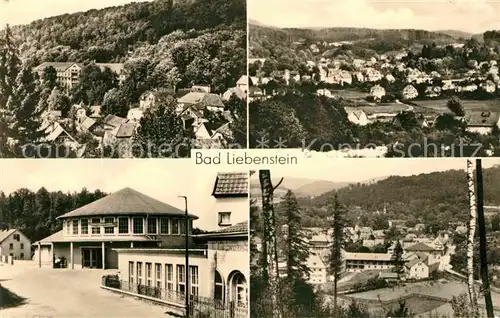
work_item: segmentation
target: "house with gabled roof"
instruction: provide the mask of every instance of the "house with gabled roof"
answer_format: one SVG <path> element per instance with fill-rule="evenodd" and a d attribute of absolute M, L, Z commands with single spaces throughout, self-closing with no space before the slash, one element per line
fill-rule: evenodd
<path fill-rule="evenodd" d="M 5 258 L 10 257 L 14 260 L 31 260 L 31 243 L 28 237 L 24 234 L 18 229 L 6 229 L 1 231 L 0 232 L 0 257 Z"/>
<path fill-rule="evenodd" d="M 177 100 L 178 104 L 177 111 L 180 112 L 185 109 L 186 106 L 195 106 L 198 110 L 219 111 L 224 111 L 225 106 L 220 96 L 212 93 L 198 92 L 190 92 Z"/>
<path fill-rule="evenodd" d="M 362 108 L 348 107 L 344 107 L 345 112 L 346 111 L 347 115 L 347 119 L 351 122 L 357 125 L 363 126 L 368 124 L 370 122 L 366 114 Z"/>
<path fill-rule="evenodd" d="M 500 112 L 484 111 L 467 111 L 464 117 L 464 120 L 466 124 L 466 131 L 470 132 L 477 133 L 484 135 L 491 134 L 493 130 L 500 127 Z"/>

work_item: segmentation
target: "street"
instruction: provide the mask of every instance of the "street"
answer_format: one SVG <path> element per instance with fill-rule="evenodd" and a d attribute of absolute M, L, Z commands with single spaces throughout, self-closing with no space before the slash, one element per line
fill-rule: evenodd
<path fill-rule="evenodd" d="M 116 270 L 97 270 L 93 269 L 77 270 L 38 268 L 35 261 L 17 261 L 14 266 L 0 264 L 0 284 L 12 292 L 26 299 L 26 303 L 17 307 L 1 310 L 0 316 L 3 318 L 8 317 L 104 317 L 108 318 L 113 317 L 134 317 L 161 317 L 169 318 L 174 316 L 166 314 L 167 308 L 152 304 L 129 297 L 123 297 L 117 294 L 99 288 L 102 275 L 116 273 Z"/>

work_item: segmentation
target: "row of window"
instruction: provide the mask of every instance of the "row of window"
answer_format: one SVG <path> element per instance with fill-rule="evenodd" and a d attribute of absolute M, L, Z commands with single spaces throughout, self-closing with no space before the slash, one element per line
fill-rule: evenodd
<path fill-rule="evenodd" d="M 166 264 L 154 263 L 154 276 L 153 273 L 153 263 L 144 262 L 145 270 L 143 272 L 143 262 L 135 262 L 129 261 L 129 284 L 145 285 L 149 287 L 154 286 L 159 289 L 164 288 L 169 291 L 173 291 L 185 294 L 186 292 L 186 280 L 185 265 L 176 265 L 176 271 L 174 275 L 174 264 Z M 199 295 L 199 275 L 198 266 L 189 266 L 189 285 L 190 294 L 197 296 Z"/>
<path fill-rule="evenodd" d="M 124 217 L 118 217 L 116 223 L 116 218 L 112 217 L 103 217 L 105 218 L 95 217 L 97 218 L 85 219 L 66 220 L 66 233 L 69 235 L 77 235 L 81 234 L 85 235 L 89 234 L 89 227 L 90 229 L 90 234 L 96 235 L 100 235 L 101 233 L 108 234 L 163 234 L 182 235 L 186 233 L 185 223 L 185 219 L 179 218 L 171 218 L 163 217 L 157 218 L 153 217 L 149 218 L 137 217 L 132 218 Z M 146 230 L 144 227 L 146 224 Z"/>
<path fill-rule="evenodd" d="M 9 249 L 12 250 L 14 249 L 14 244 L 12 243 L 9 244 Z M 20 243 L 20 249 L 23 250 L 24 248 L 24 243 Z"/>

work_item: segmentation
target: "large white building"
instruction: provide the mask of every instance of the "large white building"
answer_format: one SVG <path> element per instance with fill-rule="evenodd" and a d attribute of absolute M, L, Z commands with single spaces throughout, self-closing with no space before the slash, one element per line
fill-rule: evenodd
<path fill-rule="evenodd" d="M 31 243 L 29 239 L 20 231 L 16 229 L 9 229 L 7 230 L 0 231 L 0 256 L 9 256 L 16 260 L 27 260 L 31 259 Z"/>
<path fill-rule="evenodd" d="M 120 285 L 119 289 L 125 292 L 154 298 L 173 307 L 183 308 L 186 292 L 190 295 L 192 302 L 192 310 L 207 310 L 232 317 L 247 317 L 248 311 L 249 252 L 248 245 L 248 173 L 219 173 L 214 182 L 210 183 L 210 190 L 215 202 L 211 206 L 207 206 L 207 212 L 211 215 L 210 220 L 200 227 L 209 232 L 193 236 L 193 242 L 189 244 L 188 252 L 189 258 L 189 270 L 186 276 L 186 255 L 185 245 L 169 244 L 153 248 L 117 248 Z"/>
<path fill-rule="evenodd" d="M 391 269 L 393 266 L 391 259 L 393 255 L 386 253 L 358 253 L 344 252 L 343 257 L 344 267 L 346 272 L 362 272 L 366 270 L 384 270 Z"/>
<path fill-rule="evenodd" d="M 35 243 L 36 249 L 35 258 L 42 267 L 53 267 L 55 259 L 66 259 L 67 267 L 72 269 L 87 268 L 118 268 L 118 255 L 114 248 L 128 248 L 168 246 L 179 246 L 183 244 L 185 235 L 185 222 L 184 211 L 145 195 L 129 188 L 125 188 L 82 207 L 58 217 L 63 223 L 63 229 L 56 233 Z M 189 215 L 189 228 L 192 229 L 192 220 L 198 218 L 193 215 Z"/>

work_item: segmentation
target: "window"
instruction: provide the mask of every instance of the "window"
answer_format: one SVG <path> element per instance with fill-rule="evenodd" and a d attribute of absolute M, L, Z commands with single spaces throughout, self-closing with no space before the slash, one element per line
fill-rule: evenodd
<path fill-rule="evenodd" d="M 133 233 L 136 234 L 143 234 L 143 218 L 133 218 Z"/>
<path fill-rule="evenodd" d="M 246 281 L 243 275 L 238 275 L 236 282 L 237 292 L 237 304 L 244 305 L 246 305 L 247 301 L 246 300 Z"/>
<path fill-rule="evenodd" d="M 72 229 L 73 235 L 78 235 L 79 229 L 79 221 L 77 220 L 73 220 L 72 223 L 73 231 Z"/>
<path fill-rule="evenodd" d="M 92 234 L 100 234 L 100 218 L 92 218 L 91 221 L 92 230 Z"/>
<path fill-rule="evenodd" d="M 169 291 L 173 291 L 174 289 L 173 269 L 173 265 L 171 264 L 166 264 L 165 267 L 165 275 L 166 283 L 165 288 Z"/>
<path fill-rule="evenodd" d="M 218 218 L 219 216 L 218 225 L 221 226 L 230 226 L 231 224 L 230 220 L 231 212 L 219 212 Z"/>
<path fill-rule="evenodd" d="M 23 260 L 24 258 L 24 253 L 20 253 L 20 259 Z"/>
<path fill-rule="evenodd" d="M 157 219 L 155 218 L 148 218 L 147 220 L 148 228 L 147 226 L 148 232 L 146 233 L 151 234 L 157 234 Z"/>
<path fill-rule="evenodd" d="M 88 234 L 88 219 L 81 219 L 80 223 L 81 229 L 81 234 Z"/>
<path fill-rule="evenodd" d="M 129 286 L 130 284 L 129 288 L 133 285 L 134 281 L 134 262 L 130 261 L 129 264 Z"/>
<path fill-rule="evenodd" d="M 114 234 L 114 221 L 115 221 L 113 217 L 108 217 L 104 218 L 104 220 L 105 225 L 104 226 L 104 233 L 107 234 Z"/>
<path fill-rule="evenodd" d="M 66 232 L 68 234 L 70 234 L 70 222 L 68 221 L 65 222 Z"/>
<path fill-rule="evenodd" d="M 9 249 L 12 250 L 13 248 L 13 243 L 10 243 L 9 245 Z"/>
<path fill-rule="evenodd" d="M 172 219 L 171 222 L 172 229 L 170 230 L 172 231 L 171 234 L 179 234 L 179 220 L 177 219 Z"/>
<path fill-rule="evenodd" d="M 152 286 L 152 264 L 150 263 L 146 263 L 146 270 L 147 286 L 150 287 Z"/>
<path fill-rule="evenodd" d="M 185 286 L 185 266 L 183 265 L 177 265 L 176 272 L 177 270 L 177 292 L 183 293 L 183 295 L 186 291 Z"/>
<path fill-rule="evenodd" d="M 185 219 L 180 219 L 179 222 L 180 232 L 181 234 L 185 234 L 186 233 L 185 228 Z"/>
<path fill-rule="evenodd" d="M 215 274 L 215 284 L 214 295 L 214 299 L 222 301 L 224 301 L 223 294 L 224 296 L 224 285 L 222 279 L 222 277 L 218 271 L 216 269 Z"/>
<path fill-rule="evenodd" d="M 142 285 L 142 262 L 137 262 L 137 283 L 138 285 Z"/>
<path fill-rule="evenodd" d="M 168 225 L 168 218 L 163 217 L 161 218 L 160 219 L 160 234 L 168 234 L 169 230 Z"/>
<path fill-rule="evenodd" d="M 14 234 L 13 236 L 14 240 L 19 241 L 20 241 L 20 235 L 18 234 Z"/>
<path fill-rule="evenodd" d="M 129 222 L 128 218 L 121 217 L 123 218 L 118 218 L 118 226 L 119 234 L 128 234 L 129 232 Z"/>
<path fill-rule="evenodd" d="M 161 277 L 162 264 L 155 263 L 155 282 L 156 288 L 160 289 L 161 287 L 162 282 Z"/>
<path fill-rule="evenodd" d="M 191 293 L 192 295 L 197 296 L 199 295 L 199 275 L 198 266 L 190 266 L 190 277 Z"/>
<path fill-rule="evenodd" d="M 20 243 L 20 249 L 24 249 L 24 243 Z"/>

